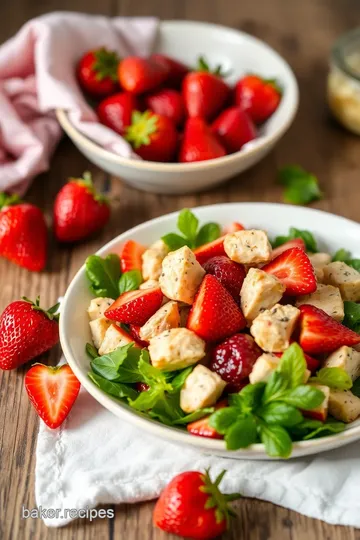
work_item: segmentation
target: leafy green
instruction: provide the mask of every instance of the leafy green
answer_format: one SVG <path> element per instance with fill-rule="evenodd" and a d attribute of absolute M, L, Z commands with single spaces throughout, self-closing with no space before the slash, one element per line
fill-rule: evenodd
<path fill-rule="evenodd" d="M 120 367 L 123 363 L 127 356 L 129 349 L 135 344 L 131 343 L 123 347 L 119 347 L 112 352 L 101 356 L 94 359 L 90 364 L 92 369 L 95 373 L 108 380 L 113 381 L 118 381 L 122 380 L 119 371 Z M 122 382 L 128 382 L 127 380 Z"/>
<path fill-rule="evenodd" d="M 333 256 L 332 261 L 334 262 L 338 261 L 346 263 L 347 265 L 352 267 L 359 272 L 360 272 L 360 259 L 356 259 L 352 258 L 352 253 L 344 248 L 340 248 Z"/>
<path fill-rule="evenodd" d="M 351 389 L 353 385 L 352 380 L 348 373 L 343 369 L 339 367 L 324 367 L 318 371 L 315 377 L 311 377 L 310 382 L 316 382 L 314 383 L 325 385 L 333 389 L 342 390 L 347 390 Z"/>
<path fill-rule="evenodd" d="M 352 388 L 351 389 L 352 393 L 356 396 L 360 398 L 360 378 L 358 378 L 353 384 Z"/>
<path fill-rule="evenodd" d="M 290 428 L 291 434 L 294 439 L 307 440 L 336 433 L 342 432 L 345 428 L 345 423 L 331 420 L 328 420 L 324 423 L 318 420 L 312 419 L 304 419 L 302 422 Z"/>
<path fill-rule="evenodd" d="M 87 258 L 85 264 L 85 268 L 86 276 L 90 283 L 90 289 L 96 297 L 105 297 L 117 299 L 119 295 L 118 283 L 121 275 L 120 262 L 119 256 L 115 254 L 110 254 L 103 258 L 97 255 L 92 255 Z"/>
<path fill-rule="evenodd" d="M 343 322 L 344 325 L 356 332 L 360 334 L 360 305 L 354 302 L 348 301 L 344 301 L 344 308 L 345 316 Z"/>
<path fill-rule="evenodd" d="M 221 236 L 221 230 L 218 224 L 214 223 L 210 223 L 204 224 L 198 231 L 199 222 L 197 217 L 190 210 L 185 208 L 179 214 L 177 224 L 178 229 L 181 234 L 175 233 L 170 233 L 162 237 L 162 239 L 172 252 L 186 245 L 192 249 L 215 240 Z"/>
<path fill-rule="evenodd" d="M 140 270 L 131 270 L 121 275 L 118 286 L 120 295 L 126 292 L 130 291 L 137 290 L 142 282 L 142 276 Z"/>
<path fill-rule="evenodd" d="M 291 227 L 287 236 L 280 236 L 276 237 L 272 244 L 274 249 L 275 248 L 287 242 L 295 239 L 300 237 L 304 241 L 305 245 L 307 251 L 314 253 L 318 251 L 317 243 L 312 233 L 306 230 L 302 230 Z"/>
<path fill-rule="evenodd" d="M 278 182 L 284 186 L 284 201 L 290 203 L 300 205 L 305 205 L 317 200 L 321 199 L 323 195 L 319 187 L 316 176 L 295 165 L 284 166 L 279 172 L 278 177 Z"/>
<path fill-rule="evenodd" d="M 197 421 L 213 413 L 214 411 L 214 407 L 205 407 L 207 408 L 199 409 L 173 422 L 176 425 L 182 425 Z"/>
<path fill-rule="evenodd" d="M 94 384 L 95 384 L 102 390 L 106 393 L 112 396 L 120 399 L 125 398 L 133 400 L 137 397 L 138 393 L 131 387 L 122 383 L 109 381 L 95 373 L 91 372 L 87 374 Z"/>
<path fill-rule="evenodd" d="M 98 357 L 98 352 L 94 345 L 90 343 L 86 343 L 85 350 L 88 356 L 93 359 Z"/>
<path fill-rule="evenodd" d="M 231 394 L 228 399 L 228 407 L 217 410 L 209 417 L 209 423 L 218 433 L 223 435 L 228 449 L 243 448 L 256 442 L 262 441 L 268 454 L 275 457 L 288 457 L 291 452 L 292 444 L 290 432 L 294 427 L 303 423 L 302 410 L 310 410 L 320 405 L 324 399 L 324 393 L 313 386 L 303 384 L 306 368 L 306 363 L 303 352 L 297 343 L 293 343 L 281 357 L 277 370 L 273 371 L 266 383 L 262 382 L 245 386 L 238 394 Z"/>

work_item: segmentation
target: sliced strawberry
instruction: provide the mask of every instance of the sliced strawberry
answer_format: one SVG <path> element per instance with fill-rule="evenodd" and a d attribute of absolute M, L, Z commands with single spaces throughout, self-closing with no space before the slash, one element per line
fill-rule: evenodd
<path fill-rule="evenodd" d="M 275 276 L 286 285 L 286 294 L 292 296 L 305 295 L 316 291 L 317 283 L 313 267 L 308 256 L 302 249 L 296 248 L 292 248 L 285 251 L 269 263 L 264 266 L 262 270 Z"/>
<path fill-rule="evenodd" d="M 224 241 L 224 236 L 223 236 L 212 242 L 205 244 L 194 250 L 194 253 L 198 262 L 202 265 L 206 262 L 211 258 L 217 256 L 226 256 L 223 243 Z"/>
<path fill-rule="evenodd" d="M 198 420 L 193 422 L 187 425 L 187 431 L 193 435 L 216 439 L 222 439 L 223 436 L 216 432 L 214 428 L 209 425 L 209 421 L 210 415 Z M 217 410 L 227 407 L 227 400 L 223 400 L 217 404 L 215 408 Z"/>
<path fill-rule="evenodd" d="M 144 325 L 147 321 L 161 306 L 163 299 L 163 294 L 160 288 L 156 286 L 156 288 L 126 292 L 119 297 L 105 312 L 105 316 L 110 319 L 118 322 L 140 326 Z"/>
<path fill-rule="evenodd" d="M 39 364 L 35 364 L 30 368 L 25 377 L 25 387 L 31 401 L 36 411 L 48 427 L 54 429 L 60 426 L 69 413 L 78 395 L 80 388 L 80 383 L 72 371 L 69 365 L 66 364 L 59 367 L 52 367 Z"/>
<path fill-rule="evenodd" d="M 132 240 L 128 240 L 123 246 L 120 254 L 121 264 L 121 268 L 122 272 L 125 272 L 136 269 L 141 271 L 142 267 L 142 255 L 145 251 L 145 247 L 138 243 Z"/>
<path fill-rule="evenodd" d="M 214 275 L 218 280 L 227 290 L 238 304 L 240 303 L 240 293 L 246 274 L 245 267 L 241 264 L 235 262 L 231 260 L 226 256 L 219 256 L 210 258 L 203 266 L 203 267 L 207 274 Z"/>
<path fill-rule="evenodd" d="M 300 345 L 306 353 L 317 354 L 334 351 L 340 347 L 345 345 L 350 347 L 360 343 L 360 335 L 349 329 L 338 322 L 322 310 L 314 306 L 305 304 L 299 307 L 300 311 L 300 336 L 299 341 Z"/>
<path fill-rule="evenodd" d="M 245 228 L 241 223 L 237 222 L 234 222 L 229 225 L 223 228 L 223 235 L 224 235 L 236 232 L 243 230 L 245 230 Z"/>
<path fill-rule="evenodd" d="M 274 259 L 281 254 L 289 249 L 294 248 L 298 248 L 304 250 L 302 251 L 306 251 L 306 246 L 304 241 L 300 238 L 295 238 L 295 239 L 288 241 L 274 249 L 273 248 L 272 255 L 272 259 Z"/>
<path fill-rule="evenodd" d="M 141 326 L 133 325 L 135 324 L 131 324 L 129 325 L 130 333 L 131 337 L 135 340 L 135 342 L 141 346 L 142 347 L 148 347 L 149 343 L 148 342 L 141 339 L 140 334 L 140 330 Z"/>
<path fill-rule="evenodd" d="M 199 336 L 205 340 L 211 342 L 219 341 L 229 336 L 242 329 L 247 325 L 244 316 L 231 295 L 214 276 L 207 274 L 203 280 L 196 296 L 187 321 L 187 328 L 193 331 Z"/>

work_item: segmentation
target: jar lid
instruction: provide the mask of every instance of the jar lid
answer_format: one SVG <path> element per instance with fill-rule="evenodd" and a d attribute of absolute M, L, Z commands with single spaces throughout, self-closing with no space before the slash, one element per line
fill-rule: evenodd
<path fill-rule="evenodd" d="M 360 28 L 357 28 L 340 36 L 333 46 L 331 53 L 331 60 L 334 65 L 349 77 L 360 82 Z"/>

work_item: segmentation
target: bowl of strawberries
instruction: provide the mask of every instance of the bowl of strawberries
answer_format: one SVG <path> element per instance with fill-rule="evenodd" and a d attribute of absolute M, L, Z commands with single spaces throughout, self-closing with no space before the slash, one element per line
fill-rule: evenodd
<path fill-rule="evenodd" d="M 117 134 L 129 150 L 126 157 L 102 147 L 83 134 L 73 125 L 66 110 L 57 110 L 57 117 L 64 130 L 87 158 L 107 172 L 119 176 L 130 185 L 147 191 L 173 194 L 199 191 L 217 184 L 251 167 L 266 155 L 289 128 L 298 107 L 298 87 L 294 74 L 284 59 L 264 42 L 243 32 L 213 24 L 184 21 L 162 21 L 153 53 L 148 58 L 132 56 L 120 59 L 115 51 L 100 49 L 88 52 L 80 58 L 77 67 L 77 80 L 86 97 L 90 99 L 100 123 Z"/>

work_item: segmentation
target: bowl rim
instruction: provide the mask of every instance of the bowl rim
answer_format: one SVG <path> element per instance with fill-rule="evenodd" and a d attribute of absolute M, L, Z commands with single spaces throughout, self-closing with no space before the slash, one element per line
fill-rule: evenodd
<path fill-rule="evenodd" d="M 263 443 L 257 443 L 236 451 L 227 450 L 223 440 L 210 439 L 203 437 L 197 437 L 176 427 L 168 426 L 150 418 L 142 416 L 126 404 L 106 394 L 91 381 L 81 370 L 72 354 L 66 335 L 66 305 L 68 300 L 80 279 L 84 279 L 85 264 L 83 264 L 70 282 L 62 301 L 59 327 L 60 341 L 63 353 L 74 373 L 86 390 L 102 405 L 109 410 L 116 416 L 121 418 L 140 429 L 143 429 L 153 435 L 172 442 L 194 447 L 207 452 L 218 453 L 222 455 L 226 454 L 230 458 L 235 456 L 248 459 L 274 459 L 266 455 Z M 302 455 L 311 454 L 332 449 L 344 445 L 347 441 L 351 442 L 360 437 L 360 425 L 349 427 L 342 432 L 332 435 L 311 440 L 294 442 L 290 460 Z M 145 230 L 149 226 L 178 215 L 180 211 L 176 211 L 154 218 L 125 231 L 108 242 L 97 250 L 95 254 L 101 254 L 113 248 L 122 241 L 122 237 Z M 200 206 L 193 208 L 195 212 L 199 210 L 208 211 L 219 207 L 240 206 L 253 206 L 254 212 L 264 209 L 269 206 L 280 209 L 291 205 L 275 203 L 231 202 Z M 343 226 L 350 225 L 360 228 L 360 224 L 347 218 L 332 213 L 317 209 L 301 207 L 304 212 L 308 214 L 310 223 L 312 216 L 318 215 L 331 217 L 343 222 Z M 153 425 L 150 431 L 149 424 Z"/>
<path fill-rule="evenodd" d="M 165 20 L 160 22 L 161 27 L 175 25 L 181 26 L 186 25 L 196 26 L 212 30 L 223 31 L 239 35 L 268 49 L 283 65 L 289 76 L 292 95 L 292 100 L 287 111 L 287 115 L 279 127 L 267 135 L 259 137 L 253 145 L 245 147 L 234 153 L 221 157 L 205 161 L 186 163 L 170 163 L 154 162 L 123 157 L 103 148 L 78 130 L 70 121 L 68 111 L 62 108 L 56 109 L 57 120 L 65 132 L 82 147 L 86 148 L 88 152 L 95 154 L 101 159 L 131 168 L 156 172 L 179 172 L 179 168 L 184 168 L 188 171 L 211 168 L 215 165 L 225 165 L 236 161 L 243 156 L 251 156 L 273 144 L 288 130 L 297 112 L 299 104 L 299 87 L 294 73 L 287 61 L 273 48 L 263 40 L 237 29 L 212 23 L 181 20 Z"/>

